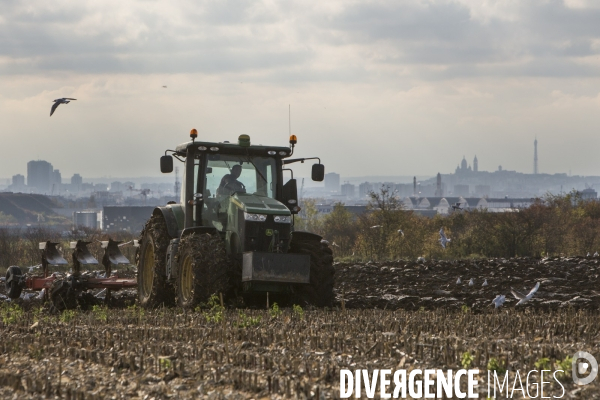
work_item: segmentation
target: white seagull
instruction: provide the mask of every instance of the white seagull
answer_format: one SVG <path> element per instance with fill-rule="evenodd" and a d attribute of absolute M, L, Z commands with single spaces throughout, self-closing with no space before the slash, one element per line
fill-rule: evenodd
<path fill-rule="evenodd" d="M 397 232 L 403 237 L 404 237 L 404 233 L 400 228 Z"/>
<path fill-rule="evenodd" d="M 488 286 L 487 279 L 485 279 L 482 285 L 483 286 Z"/>
<path fill-rule="evenodd" d="M 586 257 L 590 257 L 591 255 L 591 254 L 589 251 L 586 256 Z"/>
<path fill-rule="evenodd" d="M 381 225 L 373 225 L 375 226 L 371 226 L 370 229 L 373 229 L 380 228 L 383 226 Z"/>
<path fill-rule="evenodd" d="M 495 308 L 498 308 L 502 306 L 505 301 L 505 296 L 503 295 L 497 295 L 495 299 L 491 303 L 495 305 Z"/>
<path fill-rule="evenodd" d="M 448 238 L 447 238 L 444 232 L 444 228 L 442 227 L 439 232 L 440 236 L 440 240 L 439 238 L 438 240 L 443 248 L 445 249 L 447 244 L 448 243 L 452 240 Z"/>
<path fill-rule="evenodd" d="M 53 107 L 52 105 L 50 116 L 52 116 L 56 109 L 60 104 L 67 104 L 71 101 L 73 100 L 77 100 L 78 99 L 70 98 L 58 98 L 60 99 L 55 99 L 54 102 Z"/>
<path fill-rule="evenodd" d="M 598 251 L 597 253 L 596 251 L 593 256 L 596 257 L 600 256 L 599 255 Z"/>
<path fill-rule="evenodd" d="M 456 284 L 461 284 L 462 282 L 460 277 L 459 277 L 456 282 Z"/>
<path fill-rule="evenodd" d="M 514 297 L 520 301 L 515 305 L 517 305 L 524 304 L 530 300 L 540 287 L 540 283 L 538 282 L 537 282 L 534 288 L 526 295 L 516 290 L 511 287 L 511 291 Z"/>
<path fill-rule="evenodd" d="M 474 286 L 474 280 L 475 279 L 471 278 L 468 284 L 470 286 Z"/>

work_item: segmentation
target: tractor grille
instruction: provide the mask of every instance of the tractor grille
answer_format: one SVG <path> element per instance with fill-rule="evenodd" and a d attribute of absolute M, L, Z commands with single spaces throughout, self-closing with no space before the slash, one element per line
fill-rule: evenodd
<path fill-rule="evenodd" d="M 291 224 L 281 223 L 274 223 L 274 215 L 268 215 L 266 221 L 262 222 L 248 221 L 244 220 L 243 212 L 242 211 L 239 219 L 242 228 L 240 234 L 241 244 L 243 252 L 251 251 L 269 252 L 275 230 L 278 231 L 279 241 L 284 241 L 281 248 L 283 252 L 287 252 L 289 246 L 290 238 Z M 267 235 L 268 230 L 272 231 L 273 235 Z"/>

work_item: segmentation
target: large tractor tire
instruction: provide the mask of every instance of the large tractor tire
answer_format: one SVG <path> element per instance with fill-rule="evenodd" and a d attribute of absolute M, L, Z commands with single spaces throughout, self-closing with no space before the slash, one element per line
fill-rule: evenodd
<path fill-rule="evenodd" d="M 16 299 L 20 297 L 23 287 L 20 281 L 23 274 L 19 266 L 10 266 L 7 270 L 5 280 L 5 287 L 8 297 L 12 299 Z"/>
<path fill-rule="evenodd" d="M 146 224 L 141 235 L 141 243 L 138 260 L 138 270 L 137 274 L 138 288 L 138 300 L 141 307 L 148 308 L 154 308 L 165 305 L 166 306 L 174 305 L 175 293 L 173 285 L 167 281 L 166 272 L 166 252 L 170 240 L 167 229 L 166 223 L 161 215 L 153 215 Z"/>
<path fill-rule="evenodd" d="M 207 302 L 211 295 L 226 294 L 230 288 L 230 276 L 232 269 L 232 265 L 226 252 L 225 243 L 218 234 L 210 234 L 206 233 L 200 234 L 193 233 L 181 239 L 178 249 L 178 263 L 179 269 L 177 281 L 177 299 L 180 306 L 186 309 L 192 309 L 201 304 Z"/>
<path fill-rule="evenodd" d="M 310 268 L 310 285 L 300 286 L 297 293 L 299 300 L 311 305 L 318 307 L 329 307 L 333 306 L 335 296 L 333 291 L 334 285 L 334 277 L 335 271 L 333 265 L 333 252 L 325 242 L 321 242 L 321 238 L 316 235 L 303 235 L 297 234 L 290 244 L 290 253 L 305 254 L 309 255 L 311 263 Z"/>
<path fill-rule="evenodd" d="M 66 310 L 76 309 L 78 306 L 78 293 L 72 286 L 67 279 L 57 279 L 53 282 L 49 291 L 50 293 L 50 298 L 52 305 L 52 311 L 59 312 Z"/>

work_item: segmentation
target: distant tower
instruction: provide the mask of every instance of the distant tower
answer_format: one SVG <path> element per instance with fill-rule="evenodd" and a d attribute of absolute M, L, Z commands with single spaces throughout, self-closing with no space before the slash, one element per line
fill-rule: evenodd
<path fill-rule="evenodd" d="M 416 197 L 417 197 L 417 184 L 416 175 L 413 179 L 413 196 Z"/>
<path fill-rule="evenodd" d="M 475 155 L 473 162 L 473 170 L 474 172 L 478 172 L 478 160 L 476 156 Z"/>
<path fill-rule="evenodd" d="M 534 143 L 534 174 L 538 174 L 538 162 L 537 143 L 537 138 L 535 138 Z"/>
<path fill-rule="evenodd" d="M 466 171 L 467 169 L 467 162 L 465 157 L 463 155 L 463 160 L 461 162 L 461 170 Z"/>
<path fill-rule="evenodd" d="M 442 190 L 441 179 L 441 175 L 439 172 L 437 175 L 437 182 L 435 196 L 438 197 L 442 197 L 443 195 Z"/>

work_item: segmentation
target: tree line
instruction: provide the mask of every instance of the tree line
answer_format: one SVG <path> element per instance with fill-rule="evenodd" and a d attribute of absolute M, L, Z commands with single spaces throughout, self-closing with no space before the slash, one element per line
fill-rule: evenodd
<path fill-rule="evenodd" d="M 442 259 L 527 256 L 532 257 L 563 255 L 583 255 L 600 251 L 600 201 L 584 200 L 575 192 L 559 196 L 550 194 L 536 200 L 528 209 L 517 209 L 507 212 L 492 212 L 484 209 L 466 210 L 457 210 L 447 215 L 437 215 L 433 218 L 422 217 L 404 208 L 400 198 L 385 185 L 377 192 L 371 192 L 367 212 L 357 216 L 348 211 L 342 203 L 336 203 L 330 214 L 319 216 L 314 200 L 308 199 L 303 202 L 304 218 L 296 218 L 296 229 L 318 233 L 328 241 L 338 260 L 383 260 L 420 257 Z M 443 227 L 451 241 L 445 249 L 439 243 L 439 230 Z"/>

